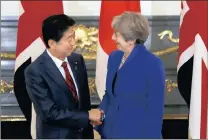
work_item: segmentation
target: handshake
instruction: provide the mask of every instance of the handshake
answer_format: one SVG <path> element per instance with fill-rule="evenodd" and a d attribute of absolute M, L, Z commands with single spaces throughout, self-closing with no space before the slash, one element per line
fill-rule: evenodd
<path fill-rule="evenodd" d="M 94 128 L 96 125 L 101 125 L 104 118 L 104 111 L 99 109 L 93 109 L 89 111 L 89 119 L 91 122 L 91 126 L 92 124 Z"/>

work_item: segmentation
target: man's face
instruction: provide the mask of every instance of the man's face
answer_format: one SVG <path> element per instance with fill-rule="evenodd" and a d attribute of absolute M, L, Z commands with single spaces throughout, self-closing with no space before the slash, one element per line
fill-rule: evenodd
<path fill-rule="evenodd" d="M 65 57 L 70 56 L 73 51 L 74 51 L 75 47 L 75 31 L 73 27 L 68 28 L 64 33 L 63 36 L 59 41 L 60 42 L 57 42 L 54 48 L 56 53 L 58 53 L 60 55 Z"/>

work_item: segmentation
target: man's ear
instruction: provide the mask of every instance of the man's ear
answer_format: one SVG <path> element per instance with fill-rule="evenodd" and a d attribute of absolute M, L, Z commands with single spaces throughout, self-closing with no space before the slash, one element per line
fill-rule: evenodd
<path fill-rule="evenodd" d="M 56 43 L 54 40 L 50 39 L 48 40 L 48 44 L 50 48 L 55 48 L 53 47 L 57 44 Z"/>

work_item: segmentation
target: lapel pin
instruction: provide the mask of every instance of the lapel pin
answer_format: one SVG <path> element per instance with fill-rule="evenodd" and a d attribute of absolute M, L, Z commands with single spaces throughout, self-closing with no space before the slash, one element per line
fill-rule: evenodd
<path fill-rule="evenodd" d="M 75 66 L 75 70 L 77 70 L 77 66 L 78 62 L 76 61 L 74 61 Z"/>

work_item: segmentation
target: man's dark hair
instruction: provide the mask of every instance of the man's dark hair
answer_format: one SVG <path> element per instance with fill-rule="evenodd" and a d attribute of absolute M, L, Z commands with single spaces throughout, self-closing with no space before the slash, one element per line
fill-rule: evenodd
<path fill-rule="evenodd" d="M 51 39 L 57 42 L 61 39 L 64 33 L 67 29 L 75 24 L 75 20 L 68 16 L 64 14 L 60 14 L 58 15 L 53 15 L 48 17 L 43 21 L 42 26 L 42 33 L 44 42 L 47 48 L 51 48 L 50 47 L 48 44 L 48 40 Z"/>

